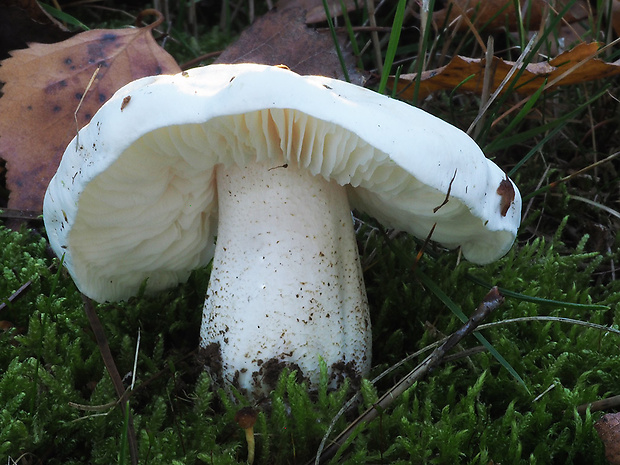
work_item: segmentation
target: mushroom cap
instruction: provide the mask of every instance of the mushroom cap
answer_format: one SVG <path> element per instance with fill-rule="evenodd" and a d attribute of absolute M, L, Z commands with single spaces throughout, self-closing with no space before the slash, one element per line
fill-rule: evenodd
<path fill-rule="evenodd" d="M 257 411 L 250 407 L 244 407 L 237 411 L 234 417 L 235 422 L 243 429 L 251 428 L 255 425 L 258 415 Z"/>
<path fill-rule="evenodd" d="M 316 175 L 347 186 L 350 205 L 374 217 L 388 227 L 400 229 L 424 238 L 436 223 L 432 239 L 450 249 L 461 245 L 464 257 L 480 265 L 498 259 L 510 249 L 520 222 L 521 198 L 518 190 L 497 165 L 488 160 L 473 140 L 457 128 L 413 106 L 348 83 L 318 76 L 301 76 L 280 67 L 253 64 L 210 65 L 178 74 L 141 78 L 119 89 L 69 144 L 44 199 L 44 219 L 51 246 L 68 269 L 81 291 L 97 301 L 120 300 L 135 294 L 146 279 L 148 291 L 161 290 L 186 280 L 192 270 L 207 264 L 213 256 L 218 214 L 214 170 L 216 165 L 246 164 L 255 160 L 297 164 Z"/>

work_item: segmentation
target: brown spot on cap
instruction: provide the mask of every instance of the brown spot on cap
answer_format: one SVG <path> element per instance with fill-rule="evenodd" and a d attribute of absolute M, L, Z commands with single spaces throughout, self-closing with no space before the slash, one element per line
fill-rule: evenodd
<path fill-rule="evenodd" d="M 500 212 L 503 217 L 505 217 L 511 205 L 515 198 L 515 191 L 513 186 L 507 176 L 506 179 L 502 180 L 497 190 L 497 194 L 501 196 L 500 203 Z"/>

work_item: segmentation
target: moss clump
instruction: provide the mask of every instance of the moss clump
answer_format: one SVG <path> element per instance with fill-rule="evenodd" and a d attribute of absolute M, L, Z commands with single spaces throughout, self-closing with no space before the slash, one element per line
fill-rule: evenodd
<path fill-rule="evenodd" d="M 620 382 L 618 336 L 580 327 L 548 322 L 528 322 L 496 327 L 483 333 L 526 382 L 526 390 L 487 352 L 442 366 L 409 390 L 376 420 L 355 434 L 346 448 L 339 450 L 334 463 L 548 463 L 605 463 L 602 446 L 591 426 L 599 414 L 576 415 L 575 407 L 612 393 Z M 64 271 L 51 271 L 44 240 L 26 232 L 12 232 L 0 227 L 0 247 L 3 267 L 2 296 L 7 297 L 28 280 L 33 284 L 1 313 L 12 326 L 0 334 L 0 455 L 15 459 L 25 454 L 51 464 L 118 463 L 126 446 L 122 441 L 125 422 L 84 313 L 82 299 Z M 227 393 L 214 387 L 194 356 L 208 269 L 193 273 L 189 283 L 154 297 L 139 297 L 127 303 L 102 305 L 98 308 L 119 372 L 131 379 L 138 331 L 141 336 L 134 392 L 129 398 L 142 463 L 242 463 L 245 457 L 244 436 L 234 422 L 234 413 L 248 402 L 239 396 L 233 401 Z M 559 233 L 549 243 L 539 239 L 514 251 L 498 263 L 478 268 L 464 262 L 454 266 L 455 254 L 445 254 L 438 260 L 427 258 L 416 265 L 468 314 L 487 291 L 469 280 L 468 275 L 527 295 L 582 304 L 601 303 L 608 307 L 542 305 L 510 297 L 493 318 L 498 319 L 544 314 L 577 318 L 605 324 L 615 321 L 619 297 L 618 284 L 590 288 L 592 271 L 608 258 L 585 252 L 585 239 L 573 254 L 564 254 Z M 408 236 L 387 241 L 382 235 L 367 237 L 363 229 L 360 233 L 375 258 L 365 272 L 374 314 L 374 352 L 376 373 L 460 324 L 457 319 L 433 294 L 423 288 L 412 270 L 417 246 Z M 257 463 L 302 463 L 313 456 L 333 416 L 353 393 L 348 384 L 334 392 L 327 392 L 327 379 L 317 393 L 310 394 L 294 373 L 284 373 L 269 399 L 257 407 Z M 375 387 L 366 382 L 362 385 L 363 401 L 336 424 L 336 432 L 416 363 L 412 362 Z M 461 344 L 463 349 L 476 344 L 472 337 Z"/>

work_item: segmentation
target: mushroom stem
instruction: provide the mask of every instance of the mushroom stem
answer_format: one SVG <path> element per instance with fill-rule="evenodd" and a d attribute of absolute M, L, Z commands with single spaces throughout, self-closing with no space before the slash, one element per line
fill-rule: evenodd
<path fill-rule="evenodd" d="M 217 242 L 201 328 L 201 345 L 206 348 L 218 344 L 222 361 L 222 376 L 237 386 L 255 393 L 268 393 L 273 386 L 269 384 L 285 364 L 298 369 L 315 385 L 319 382 L 319 357 L 326 361 L 330 374 L 335 375 L 341 370 L 359 375 L 366 374 L 369 368 L 371 339 L 368 307 L 346 188 L 288 163 L 271 161 L 243 167 L 217 167 L 219 221 Z"/>
<path fill-rule="evenodd" d="M 254 432 L 253 427 L 249 427 L 244 430 L 247 444 L 248 451 L 247 462 L 249 465 L 253 465 L 255 454 L 255 443 Z"/>
<path fill-rule="evenodd" d="M 242 429 L 244 430 L 247 444 L 248 451 L 247 464 L 252 465 L 255 457 L 255 447 L 254 428 L 257 418 L 257 412 L 250 407 L 244 407 L 235 414 L 235 420 Z"/>

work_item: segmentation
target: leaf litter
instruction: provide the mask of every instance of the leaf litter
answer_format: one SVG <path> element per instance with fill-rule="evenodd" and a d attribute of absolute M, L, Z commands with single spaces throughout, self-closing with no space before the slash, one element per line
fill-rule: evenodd
<path fill-rule="evenodd" d="M 530 95 L 534 93 L 548 82 L 557 80 L 550 88 L 566 85 L 571 85 L 620 75 L 620 60 L 608 62 L 596 57 L 601 44 L 593 42 L 580 44 L 548 61 L 528 64 L 522 74 L 507 83 L 500 92 L 513 88 L 519 94 Z M 481 94 L 485 78 L 486 58 L 480 59 L 456 56 L 445 66 L 421 73 L 418 97 L 423 99 L 435 92 L 457 88 L 461 91 Z M 491 92 L 497 90 L 516 64 L 493 56 L 491 84 Z M 406 100 L 413 99 L 417 73 L 400 75 L 396 83 L 394 77 L 390 78 L 388 84 L 391 88 L 396 84 L 398 96 Z"/>
<path fill-rule="evenodd" d="M 78 106 L 77 123 L 80 128 L 86 125 L 100 106 L 108 100 L 116 90 L 133 80 L 150 75 L 178 73 L 180 69 L 175 60 L 157 44 L 152 34 L 153 29 L 164 20 L 158 12 L 158 20 L 144 27 L 114 30 L 100 29 L 80 33 L 67 40 L 51 44 L 32 43 L 29 48 L 13 51 L 0 67 L 0 81 L 4 83 L 0 100 L 0 156 L 6 163 L 6 187 L 10 191 L 7 208 L 21 210 L 40 211 L 45 190 L 58 165 L 65 149 L 76 133 L 75 113 Z M 87 85 L 97 70 L 99 70 L 90 87 Z"/>

